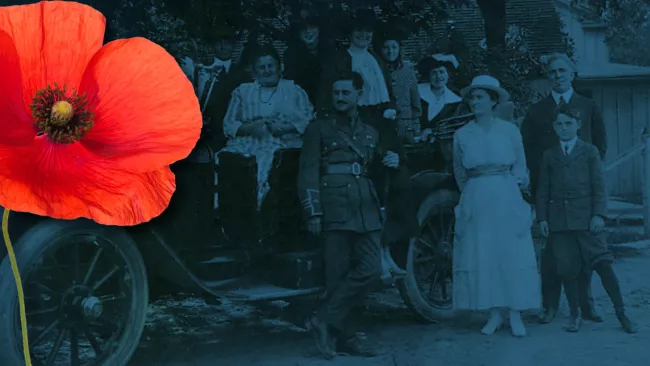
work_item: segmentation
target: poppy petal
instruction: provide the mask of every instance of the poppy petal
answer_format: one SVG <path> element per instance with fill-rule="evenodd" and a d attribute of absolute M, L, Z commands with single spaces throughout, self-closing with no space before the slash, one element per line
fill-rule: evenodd
<path fill-rule="evenodd" d="M 202 117 L 198 101 L 191 83 L 187 78 L 174 58 L 161 47 L 143 38 L 132 38 L 110 42 L 101 49 L 90 62 L 82 80 L 80 91 L 86 93 L 91 110 L 95 113 L 95 123 L 81 141 L 86 148 L 96 154 L 115 161 L 127 170 L 138 171 L 169 165 L 188 156 L 199 138 L 202 126 Z"/>
<path fill-rule="evenodd" d="M 35 4 L 16 6 L 0 7 L 0 29 L 8 33 L 15 42 L 20 62 L 23 85 L 23 99 L 27 108 L 37 90 L 55 82 L 62 86 L 66 84 L 72 88 L 77 89 L 83 73 L 90 59 L 102 46 L 106 21 L 101 13 L 89 6 L 74 2 L 60 1 L 43 1 Z"/>
<path fill-rule="evenodd" d="M 19 58 L 13 41 L 7 33 L 0 30 L 0 70 L 3 70 L 3 76 L 0 80 L 0 109 L 3 115 L 0 119 L 0 144 L 7 146 L 23 145 L 31 142 L 36 135 L 37 131 L 30 118 L 22 102 L 22 89 Z"/>
<path fill-rule="evenodd" d="M 0 205 L 14 211 L 27 212 L 59 219 L 71 219 L 85 217 L 105 225 L 130 226 L 149 221 L 162 213 L 168 205 L 175 189 L 175 178 L 168 166 L 144 173 L 135 173 L 124 171 L 110 160 L 98 158 L 79 144 L 53 144 L 44 136 L 34 138 L 33 145 L 9 149 L 0 147 Z"/>

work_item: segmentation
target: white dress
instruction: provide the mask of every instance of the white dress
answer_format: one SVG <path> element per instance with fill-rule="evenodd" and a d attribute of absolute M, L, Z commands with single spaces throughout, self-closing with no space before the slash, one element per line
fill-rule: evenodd
<path fill-rule="evenodd" d="M 517 127 L 512 123 L 497 119 L 490 128 L 482 128 L 472 121 L 454 134 L 454 174 L 461 190 L 461 199 L 455 210 L 456 217 L 453 262 L 453 303 L 457 310 L 485 310 L 495 307 L 506 307 L 515 310 L 538 309 L 541 303 L 540 282 L 531 231 L 533 216 L 531 206 L 523 200 L 518 183 L 528 184 L 528 175 L 521 135 Z"/>

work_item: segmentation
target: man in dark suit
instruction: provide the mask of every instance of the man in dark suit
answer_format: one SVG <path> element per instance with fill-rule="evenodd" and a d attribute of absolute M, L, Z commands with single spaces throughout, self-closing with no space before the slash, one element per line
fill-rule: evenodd
<path fill-rule="evenodd" d="M 605 125 L 598 107 L 594 101 L 575 93 L 572 87 L 572 83 L 576 76 L 577 69 L 574 63 L 564 54 L 554 54 L 545 59 L 545 69 L 553 87 L 552 94 L 531 106 L 521 126 L 522 137 L 526 155 L 527 165 L 530 171 L 532 197 L 536 196 L 541 161 L 544 151 L 557 144 L 557 136 L 552 128 L 557 109 L 566 106 L 579 112 L 582 123 L 577 135 L 583 140 L 594 145 L 599 151 L 601 158 L 605 157 L 607 146 Z M 550 323 L 554 318 L 558 308 L 561 291 L 561 282 L 557 277 L 550 243 L 546 243 L 542 255 L 542 293 L 544 313 L 541 319 L 543 323 Z M 591 294 L 591 272 L 585 272 L 580 279 L 580 304 L 583 319 L 599 322 L 604 321 L 595 311 Z"/>
<path fill-rule="evenodd" d="M 603 167 L 598 149 L 578 138 L 577 133 L 580 123 L 579 112 L 562 107 L 558 112 L 554 127 L 560 141 L 553 147 L 544 152 L 541 165 L 537 194 L 537 215 L 542 235 L 548 238 L 550 251 L 555 263 L 558 276 L 563 282 L 571 313 L 570 321 L 566 331 L 577 332 L 580 327 L 580 315 L 579 311 L 580 299 L 579 280 L 581 273 L 596 271 L 613 304 L 618 319 L 626 332 L 634 333 L 638 330 L 625 314 L 624 304 L 618 280 L 611 266 L 614 258 L 603 235 L 605 225 L 604 218 L 606 210 L 606 191 Z"/>
<path fill-rule="evenodd" d="M 198 86 L 197 91 L 204 117 L 204 135 L 213 149 L 218 150 L 225 144 L 225 138 L 223 134 L 223 119 L 225 115 L 234 89 L 244 82 L 249 82 L 252 77 L 244 71 L 244 67 L 233 60 L 234 51 L 237 40 L 237 33 L 228 26 L 215 31 L 214 48 L 214 58 L 209 66 L 198 65 L 199 73 L 207 73 L 207 77 L 198 77 L 197 83 L 202 83 Z"/>

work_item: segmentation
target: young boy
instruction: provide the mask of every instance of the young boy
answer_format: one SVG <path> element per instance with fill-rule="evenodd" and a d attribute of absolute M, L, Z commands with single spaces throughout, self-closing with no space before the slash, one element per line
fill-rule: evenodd
<path fill-rule="evenodd" d="M 570 332 L 577 332 L 580 327 L 578 277 L 583 271 L 595 270 L 601 279 L 602 284 L 613 303 L 617 317 L 626 333 L 634 333 L 638 330 L 626 315 L 618 280 L 612 268 L 613 257 L 602 234 L 605 225 L 604 218 L 606 207 L 606 192 L 603 167 L 597 147 L 578 138 L 577 133 L 580 127 L 579 113 L 563 107 L 558 111 L 553 127 L 560 140 L 558 145 L 545 151 L 542 161 L 537 196 L 537 216 L 542 234 L 548 238 L 554 256 L 558 276 L 562 279 L 571 314 L 570 321 L 566 330 Z"/>

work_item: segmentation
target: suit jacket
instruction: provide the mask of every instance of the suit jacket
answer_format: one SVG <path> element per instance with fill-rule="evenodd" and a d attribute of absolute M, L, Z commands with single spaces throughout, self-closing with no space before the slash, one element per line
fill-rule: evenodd
<path fill-rule="evenodd" d="M 322 75 L 324 59 L 329 56 L 334 48 L 327 39 L 320 39 L 317 52 L 313 54 L 308 50 L 304 42 L 295 39 L 286 49 L 283 57 L 284 61 L 284 78 L 293 81 L 305 90 L 310 99 L 311 105 L 316 105 L 320 89 L 320 75 Z"/>
<path fill-rule="evenodd" d="M 332 113 L 332 85 L 336 76 L 339 72 L 352 70 L 352 57 L 349 53 L 347 47 L 334 51 L 331 57 L 325 61 L 321 75 L 320 88 L 316 104 L 317 114 L 320 116 L 326 116 Z M 383 103 L 380 107 L 383 116 L 383 111 L 387 109 L 396 109 L 396 104 L 392 88 L 392 75 L 387 66 L 373 51 L 368 51 L 374 56 L 382 70 L 391 101 L 387 103 Z"/>
<path fill-rule="evenodd" d="M 537 183 L 539 179 L 539 171 L 544 151 L 557 144 L 558 138 L 553 128 L 555 113 L 557 107 L 554 98 L 550 95 L 529 108 L 521 127 L 522 137 L 531 178 L 531 190 L 534 197 L 536 195 Z M 595 102 L 574 92 L 573 96 L 568 103 L 569 107 L 579 111 L 582 123 L 578 134 L 581 139 L 596 146 L 603 160 L 605 156 L 607 148 L 606 130 L 602 116 Z"/>
<path fill-rule="evenodd" d="M 411 173 L 409 167 L 409 158 L 402 140 L 397 133 L 398 121 L 385 119 L 381 116 L 382 112 L 381 108 L 368 107 L 360 109 L 360 115 L 364 121 L 378 132 L 379 136 L 377 151 L 381 158 L 388 150 L 399 154 L 400 164 L 398 169 L 387 168 L 378 161 L 372 166 L 371 173 L 374 182 L 377 188 L 380 200 L 385 208 L 387 215 L 382 239 L 387 245 L 416 235 L 419 229 L 417 219 L 417 205 L 412 196 L 411 181 L 410 182 Z"/>
<path fill-rule="evenodd" d="M 429 122 L 427 112 L 429 107 L 429 103 L 425 100 L 421 100 L 423 112 L 421 118 L 421 129 L 425 129 L 429 128 L 435 131 L 439 121 L 445 119 L 471 112 L 466 103 L 462 102 L 464 101 L 445 104 L 441 111 Z"/>
<path fill-rule="evenodd" d="M 588 230 L 592 217 L 597 215 L 604 216 L 606 212 L 606 191 L 604 173 L 604 169 L 598 149 L 593 145 L 579 139 L 568 157 L 563 152 L 559 143 L 544 152 L 542 159 L 536 200 L 537 220 L 542 221 L 547 221 L 551 231 L 559 231 Z"/>
<path fill-rule="evenodd" d="M 237 87 L 243 83 L 250 82 L 252 78 L 251 74 L 247 74 L 239 64 L 233 64 L 229 72 L 222 75 L 215 83 L 203 116 L 207 121 L 203 134 L 213 149 L 218 150 L 225 144 L 225 137 L 223 133 L 223 121 L 231 99 L 232 93 Z"/>

